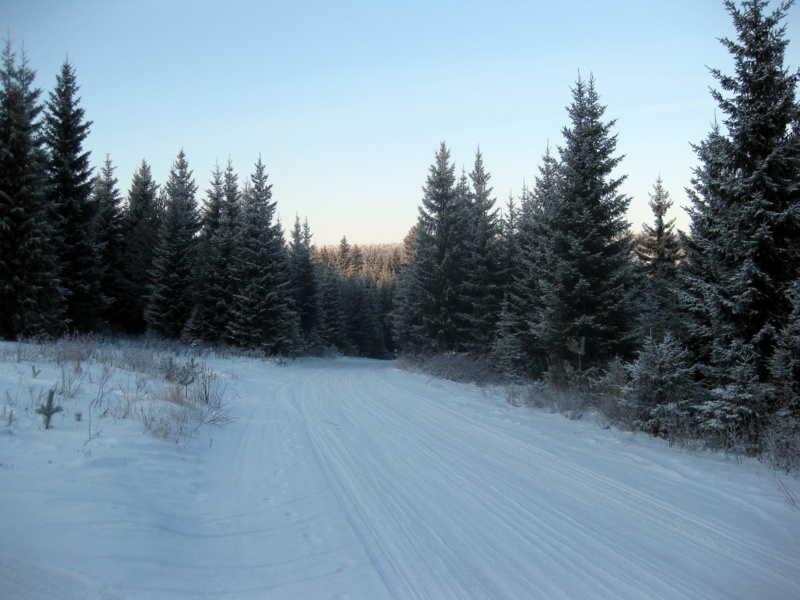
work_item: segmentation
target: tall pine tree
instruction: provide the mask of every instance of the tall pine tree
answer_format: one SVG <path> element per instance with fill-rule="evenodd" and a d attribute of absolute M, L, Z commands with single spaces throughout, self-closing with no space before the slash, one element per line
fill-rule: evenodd
<path fill-rule="evenodd" d="M 180 339 L 190 317 L 193 304 L 194 263 L 196 254 L 196 235 L 199 225 L 195 195 L 197 188 L 182 149 L 171 169 L 166 185 L 166 204 L 156 253 L 154 257 L 150 292 L 145 315 L 148 330 L 151 334 L 168 339 Z"/>
<path fill-rule="evenodd" d="M 85 112 L 80 104 L 74 66 L 67 60 L 57 77 L 56 85 L 46 105 L 44 121 L 44 137 L 48 152 L 48 182 L 51 201 L 55 209 L 57 245 L 61 279 L 66 292 L 67 302 L 66 314 L 71 330 L 88 331 L 96 328 L 103 303 L 100 289 L 101 271 L 99 251 L 94 237 L 93 225 L 98 207 L 92 200 L 92 174 L 89 162 L 90 153 L 82 148 L 89 133 L 91 122 L 85 120 Z"/>
<path fill-rule="evenodd" d="M 300 332 L 307 347 L 319 345 L 318 330 L 319 322 L 318 299 L 318 278 L 313 260 L 314 247 L 310 227 L 306 219 L 302 224 L 298 215 L 292 230 L 289 246 L 289 273 L 291 284 L 292 297 L 299 321 Z"/>
<path fill-rule="evenodd" d="M 468 255 L 466 265 L 464 292 L 466 311 L 465 317 L 468 327 L 468 337 L 464 347 L 473 355 L 483 355 L 488 353 L 494 340 L 497 321 L 499 317 L 501 298 L 501 256 L 500 229 L 497 211 L 489 182 L 491 176 L 485 169 L 482 155 L 479 148 L 476 154 L 473 170 L 469 174 L 471 188 L 467 194 L 467 233 Z"/>
<path fill-rule="evenodd" d="M 39 102 L 40 90 L 34 87 L 35 72 L 29 67 L 25 56 L 18 62 L 12 43 L 8 41 L 2 55 L 0 66 L 0 232 L 0 314 L 0 337 L 9 339 L 40 334 L 58 334 L 64 327 L 64 295 L 59 278 L 53 239 L 54 230 L 52 225 L 53 211 L 48 203 L 46 176 L 46 161 L 43 149 L 40 116 L 42 108 Z"/>
<path fill-rule="evenodd" d="M 463 194 L 458 193 L 454 166 L 450 161 L 450 151 L 443 142 L 428 175 L 416 230 L 416 237 L 410 263 L 404 271 L 398 291 L 395 323 L 397 338 L 403 351 L 412 354 L 429 354 L 464 350 L 467 339 L 467 327 L 464 320 L 465 308 L 463 291 L 468 258 L 466 235 L 468 213 Z"/>
<path fill-rule="evenodd" d="M 532 319 L 532 332 L 552 363 L 582 370 L 591 366 L 601 366 L 616 355 L 627 355 L 632 349 L 632 321 L 631 292 L 633 284 L 631 256 L 632 242 L 626 215 L 629 199 L 617 191 L 624 178 L 613 178 L 612 173 L 622 159 L 615 156 L 616 136 L 610 133 L 615 121 L 603 122 L 605 107 L 600 104 L 593 77 L 587 82 L 579 78 L 572 92 L 574 102 L 567 108 L 572 124 L 563 130 L 565 145 L 559 149 L 560 157 L 555 193 L 542 208 L 543 243 L 539 245 L 541 266 L 538 270 L 540 302 Z"/>
<path fill-rule="evenodd" d="M 659 340 L 668 332 L 672 332 L 675 336 L 682 329 L 678 309 L 678 269 L 682 254 L 679 238 L 674 228 L 674 219 L 666 220 L 667 212 L 673 205 L 659 175 L 654 185 L 649 204 L 654 216 L 654 225 L 643 224 L 642 231 L 635 248 L 635 254 L 638 260 L 637 265 L 642 276 L 643 294 L 642 322 L 639 327 L 642 337 L 651 336 Z"/>
<path fill-rule="evenodd" d="M 200 236 L 198 242 L 198 258 L 195 271 L 196 289 L 194 308 L 187 329 L 187 337 L 216 344 L 224 341 L 230 319 L 230 313 L 237 290 L 232 270 L 232 263 L 236 234 L 236 226 L 241 208 L 241 193 L 238 186 L 238 178 L 229 159 L 224 175 L 218 165 L 214 170 L 203 216 Z"/>
<path fill-rule="evenodd" d="M 91 202 L 95 205 L 95 216 L 92 226 L 92 236 L 96 244 L 100 269 L 100 297 L 99 301 L 100 319 L 103 325 L 118 330 L 123 326 L 125 316 L 122 310 L 122 298 L 125 294 L 122 216 L 121 197 L 117 186 L 118 182 L 114 174 L 115 169 L 109 156 L 108 155 L 94 183 Z"/>
<path fill-rule="evenodd" d="M 716 398 L 705 407 L 706 425 L 717 427 L 720 423 L 743 434 L 745 444 L 756 442 L 759 421 L 775 409 L 762 387 L 769 382 L 769 364 L 776 349 L 776 337 L 792 314 L 791 288 L 798 279 L 800 264 L 800 108 L 796 96 L 798 74 L 783 67 L 788 41 L 783 21 L 793 1 L 782 2 L 769 14 L 766 1 L 747 0 L 739 6 L 730 0 L 725 3 L 737 32 L 737 40 L 721 40 L 733 58 L 734 72 L 731 76 L 716 69 L 711 70 L 721 89 L 711 91 L 725 118 L 696 149 L 700 161 L 691 190 L 691 238 L 687 245 L 686 302 L 693 317 L 692 342 Z"/>
<path fill-rule="evenodd" d="M 238 220 L 236 242 L 231 268 L 237 287 L 237 293 L 234 297 L 227 337 L 232 344 L 250 350 L 260 351 L 268 355 L 293 355 L 299 346 L 297 318 L 292 305 L 288 268 L 288 257 L 284 243 L 282 229 L 275 217 L 276 204 L 272 199 L 272 191 L 260 156 L 251 177 L 251 186 L 245 191 L 240 216 Z"/>
<path fill-rule="evenodd" d="M 554 206 L 557 201 L 558 165 L 548 146 L 542 160 L 533 190 L 524 189 L 514 239 L 515 252 L 512 258 L 511 280 L 507 288 L 503 306 L 502 323 L 494 353 L 506 371 L 512 370 L 526 374 L 539 374 L 545 369 L 548 356 L 547 347 L 541 342 L 534 329 L 535 317 L 543 308 L 541 282 L 547 275 L 544 271 L 548 268 L 544 255 L 545 246 L 549 243 L 545 226 L 545 216 L 544 207 Z"/>
<path fill-rule="evenodd" d="M 144 333 L 146 326 L 145 313 L 150 292 L 154 258 L 158 247 L 163 207 L 159 199 L 158 188 L 152 177 L 151 167 L 144 160 L 134 173 L 122 216 L 123 244 L 123 272 L 124 292 L 119 302 L 123 328 L 129 333 L 136 334 Z"/>

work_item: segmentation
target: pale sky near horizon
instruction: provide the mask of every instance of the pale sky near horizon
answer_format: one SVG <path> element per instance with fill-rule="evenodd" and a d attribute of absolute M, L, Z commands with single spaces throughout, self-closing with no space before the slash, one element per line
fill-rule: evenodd
<path fill-rule="evenodd" d="M 440 142 L 446 141 L 458 170 L 470 171 L 479 146 L 499 205 L 533 183 L 546 147 L 561 145 L 573 83 L 593 73 L 607 119 L 616 119 L 617 153 L 626 155 L 616 174 L 628 177 L 621 190 L 632 198 L 629 217 L 635 231 L 653 218 L 647 204 L 654 181 L 660 174 L 675 204 L 671 215 L 686 229 L 686 190 L 697 162 L 690 144 L 702 141 L 719 112 L 708 90 L 716 85 L 708 67 L 732 73 L 732 60 L 717 38 L 736 36 L 722 0 L 593 0 L 478 2 L 468 1 L 227 1 L 1 0 L 0 25 L 18 52 L 24 47 L 45 99 L 66 56 L 75 65 L 82 105 L 93 124 L 86 145 L 98 167 L 109 153 L 124 197 L 135 169 L 145 159 L 162 185 L 179 150 L 183 147 L 203 200 L 214 165 L 231 159 L 240 178 L 248 177 L 259 154 L 264 161 L 284 228 L 290 230 L 296 215 L 308 219 L 318 245 L 335 244 L 344 236 L 356 244 L 400 242 L 416 220 L 425 180 Z M 796 70 L 800 64 L 800 8 L 793 6 L 785 23 L 790 41 L 785 65 Z"/>

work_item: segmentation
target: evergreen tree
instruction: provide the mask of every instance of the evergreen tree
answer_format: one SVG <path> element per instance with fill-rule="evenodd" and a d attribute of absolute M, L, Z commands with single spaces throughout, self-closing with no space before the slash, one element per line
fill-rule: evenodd
<path fill-rule="evenodd" d="M 543 309 L 541 284 L 549 267 L 545 261 L 545 249 L 549 242 L 545 225 L 545 207 L 556 206 L 559 166 L 548 146 L 542 160 L 533 190 L 523 189 L 520 211 L 515 239 L 516 252 L 512 273 L 512 279 L 507 291 L 501 333 L 505 338 L 514 337 L 503 341 L 501 346 L 514 351 L 514 357 L 503 359 L 507 369 L 511 363 L 524 373 L 537 374 L 545 369 L 548 350 L 536 334 L 533 327 L 535 316 Z"/>
<path fill-rule="evenodd" d="M 790 311 L 785 291 L 796 278 L 800 253 L 797 209 L 800 192 L 797 183 L 800 172 L 800 139 L 797 135 L 800 111 L 795 95 L 797 75 L 783 68 L 786 45 L 785 30 L 780 24 L 792 2 L 783 2 L 771 15 L 764 14 L 765 1 L 747 0 L 739 10 L 733 2 L 725 2 L 738 34 L 738 41 L 721 40 L 734 58 L 735 76 L 730 76 L 711 70 L 723 89 L 712 93 L 725 115 L 726 136 L 717 126 L 706 142 L 696 148 L 702 165 L 697 169 L 692 192 L 692 247 L 689 264 L 701 253 L 704 265 L 692 272 L 692 292 L 695 297 L 703 296 L 707 308 L 703 317 L 712 324 L 712 330 L 707 332 L 714 346 L 712 361 L 721 366 L 728 363 L 728 349 L 738 341 L 752 346 L 757 355 L 761 378 L 772 351 L 775 330 Z"/>
<path fill-rule="evenodd" d="M 180 338 L 191 314 L 193 303 L 193 271 L 196 252 L 196 235 L 199 225 L 195 195 L 197 188 L 182 149 L 172 167 L 166 185 L 166 206 L 159 234 L 158 248 L 153 260 L 152 281 L 145 317 L 149 333 L 172 340 Z"/>
<path fill-rule="evenodd" d="M 477 150 L 474 166 L 469 175 L 471 186 L 466 198 L 467 208 L 468 254 L 465 271 L 464 300 L 466 307 L 465 319 L 468 326 L 468 339 L 465 344 L 465 348 L 474 355 L 484 355 L 488 352 L 495 337 L 496 324 L 499 316 L 501 299 L 501 259 L 500 228 L 494 199 L 491 195 L 492 189 L 489 185 L 490 175 L 485 169 L 481 152 Z"/>
<path fill-rule="evenodd" d="M 617 355 L 629 354 L 632 344 L 632 324 L 631 291 L 633 286 L 632 267 L 630 258 L 632 241 L 625 215 L 630 200 L 617 192 L 624 178 L 612 179 L 611 174 L 622 158 L 613 156 L 616 146 L 616 136 L 610 133 L 615 121 L 602 122 L 605 107 L 600 104 L 593 77 L 587 83 L 579 78 L 572 92 L 573 101 L 568 110 L 572 124 L 563 131 L 565 146 L 559 149 L 560 157 L 555 194 L 542 208 L 542 224 L 541 267 L 537 269 L 540 299 L 532 319 L 532 332 L 552 363 L 581 371 L 588 367 L 602 365 Z"/>
<path fill-rule="evenodd" d="M 162 219 L 162 204 L 159 199 L 158 188 L 152 177 L 150 165 L 144 160 L 134 173 L 122 217 L 123 243 L 123 268 L 124 294 L 119 300 L 119 313 L 122 317 L 124 329 L 129 333 L 140 334 L 145 331 L 146 323 L 144 317 L 150 292 L 151 282 L 156 251 L 159 245 L 159 235 Z"/>
<path fill-rule="evenodd" d="M 358 282 L 358 290 L 360 297 L 360 310 L 358 315 L 359 333 L 359 339 L 355 342 L 360 355 L 370 358 L 385 359 L 388 355 L 386 340 L 384 336 L 383 317 L 380 294 L 375 281 L 363 276 Z"/>
<path fill-rule="evenodd" d="M 198 259 L 196 265 L 196 293 L 193 312 L 186 329 L 187 337 L 217 344 L 224 340 L 230 320 L 231 308 L 238 289 L 232 270 L 232 260 L 237 233 L 236 226 L 241 208 L 241 194 L 238 187 L 238 178 L 229 159 L 224 175 L 218 165 L 214 170 L 201 223 L 201 231 L 198 242 Z"/>
<path fill-rule="evenodd" d="M 786 323 L 777 335 L 775 352 L 771 356 L 769 365 L 771 382 L 774 389 L 775 408 L 767 423 L 762 446 L 771 467 L 789 472 L 800 467 L 800 280 L 787 292 L 793 308 Z"/>
<path fill-rule="evenodd" d="M 750 448 L 757 441 L 758 423 L 777 408 L 763 390 L 770 377 L 769 365 L 778 344 L 776 337 L 784 327 L 792 311 L 789 290 L 798 278 L 800 263 L 800 136 L 800 106 L 796 98 L 798 72 L 790 72 L 783 66 L 787 42 L 783 20 L 793 1 L 780 3 L 772 13 L 765 12 L 767 1 L 747 0 L 739 8 L 732 0 L 725 3 L 737 32 L 737 40 L 721 40 L 734 59 L 734 75 L 726 75 L 716 68 L 711 71 L 721 88 L 711 92 L 724 115 L 723 126 L 716 124 L 706 140 L 695 147 L 700 163 L 693 178 L 690 238 L 686 243 L 685 301 L 692 317 L 690 340 L 716 398 L 705 410 L 706 423 L 722 424 L 748 437 L 741 441 Z"/>
<path fill-rule="evenodd" d="M 522 328 L 519 317 L 512 304 L 510 294 L 506 293 L 502 302 L 497 324 L 497 334 L 491 348 L 492 359 L 498 370 L 515 380 L 525 369 L 526 357 L 522 344 L 522 338 L 521 334 Z"/>
<path fill-rule="evenodd" d="M 224 181 L 225 175 L 218 162 L 212 172 L 212 178 L 210 182 L 210 187 L 206 192 L 206 198 L 202 214 L 201 221 L 200 237 L 204 240 L 201 244 L 202 245 L 209 241 L 219 229 L 223 216 L 226 198 Z"/>
<path fill-rule="evenodd" d="M 654 190 L 650 197 L 649 205 L 655 217 L 654 225 L 642 224 L 642 234 L 638 240 L 635 249 L 639 270 L 643 278 L 643 315 L 640 327 L 643 336 L 653 336 L 658 339 L 662 338 L 666 332 L 671 331 L 675 336 L 680 330 L 678 307 L 678 269 L 682 254 L 680 243 L 674 228 L 674 219 L 666 221 L 666 214 L 672 203 L 659 175 L 654 185 Z"/>
<path fill-rule="evenodd" d="M 299 321 L 300 332 L 306 344 L 316 345 L 319 325 L 318 304 L 318 284 L 316 271 L 313 260 L 314 247 L 310 228 L 307 220 L 302 223 L 297 215 L 291 235 L 291 239 L 289 247 L 289 274 L 291 283 L 292 297 Z"/>
<path fill-rule="evenodd" d="M 260 351 L 268 355 L 292 355 L 299 347 L 297 317 L 292 305 L 288 268 L 288 259 L 280 223 L 275 220 L 276 203 L 272 199 L 271 184 L 267 184 L 267 174 L 259 157 L 251 181 L 251 186 L 244 195 L 240 216 L 238 220 L 236 243 L 231 268 L 237 287 L 237 293 L 233 302 L 227 336 L 234 345 L 247 349 Z"/>
<path fill-rule="evenodd" d="M 98 248 L 93 235 L 93 225 L 98 207 L 92 200 L 92 175 L 89 163 L 89 152 L 83 150 L 83 145 L 89 133 L 91 122 L 85 120 L 85 110 L 79 106 L 78 87 L 73 65 L 66 60 L 57 78 L 57 84 L 46 105 L 44 121 L 44 137 L 48 152 L 48 187 L 57 220 L 57 244 L 60 273 L 67 299 L 66 314 L 71 328 L 78 331 L 88 331 L 96 328 L 102 303 L 100 287 L 101 271 Z"/>
<path fill-rule="evenodd" d="M 333 268 L 320 265 L 319 270 L 318 305 L 319 315 L 319 324 L 318 328 L 320 340 L 323 347 L 334 348 L 346 354 L 351 351 L 344 334 L 344 319 L 342 303 L 341 281 Z"/>
<path fill-rule="evenodd" d="M 501 215 L 499 223 L 500 281 L 501 290 L 505 294 L 515 278 L 519 252 L 518 241 L 520 212 L 513 194 L 509 192 L 505 213 Z M 529 193 L 524 185 L 521 197 L 523 201 Z"/>
<path fill-rule="evenodd" d="M 694 398 L 694 368 L 691 364 L 689 353 L 668 331 L 660 340 L 649 334 L 645 339 L 637 360 L 627 366 L 630 379 L 623 391 L 622 405 L 628 410 L 631 423 L 636 428 L 671 440 L 684 439 L 689 435 L 692 427 L 691 412 L 691 405 Z"/>
<path fill-rule="evenodd" d="M 2 55 L 0 66 L 0 231 L 0 307 L 0 337 L 9 339 L 40 334 L 58 334 L 64 327 L 64 294 L 59 278 L 53 240 L 52 212 L 46 193 L 46 164 L 41 133 L 39 89 L 33 87 L 35 76 L 24 55 L 19 63 L 10 40 Z"/>
<path fill-rule="evenodd" d="M 351 247 L 349 262 L 349 269 L 345 276 L 352 277 L 358 277 L 364 275 L 365 263 L 363 252 L 360 247 L 356 244 Z"/>
<path fill-rule="evenodd" d="M 121 300 L 125 293 L 123 244 L 124 242 L 121 198 L 118 188 L 118 181 L 114 175 L 115 169 L 108 154 L 99 174 L 94 180 L 92 196 L 92 202 L 96 208 L 95 218 L 92 227 L 92 235 L 97 248 L 101 274 L 100 285 L 101 319 L 105 324 L 114 328 L 122 327 L 125 317 L 121 310 L 122 304 Z"/>
<path fill-rule="evenodd" d="M 343 236 L 338 246 L 336 253 L 336 270 L 343 278 L 354 274 L 354 270 L 352 248 L 347 239 L 346 236 Z"/>
<path fill-rule="evenodd" d="M 413 354 L 424 354 L 463 350 L 467 334 L 463 316 L 465 312 L 463 286 L 466 276 L 467 252 L 465 248 L 467 212 L 456 185 L 455 168 L 450 162 L 450 152 L 443 142 L 428 175 L 417 226 L 413 255 L 403 274 L 397 297 L 396 324 L 397 339 L 403 351 Z"/>

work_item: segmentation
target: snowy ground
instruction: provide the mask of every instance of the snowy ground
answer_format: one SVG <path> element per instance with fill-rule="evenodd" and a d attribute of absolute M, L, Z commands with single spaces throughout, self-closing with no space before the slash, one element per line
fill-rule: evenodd
<path fill-rule="evenodd" d="M 213 359 L 208 363 L 227 380 L 234 422 L 223 429 L 206 426 L 176 444 L 143 433 L 140 423 L 109 418 L 94 422 L 101 435 L 88 441 L 86 409 L 80 422 L 73 415 L 96 394 L 97 376 L 53 418 L 53 429 L 44 431 L 40 419 L 23 400 L 31 388 L 57 383 L 56 368 L 28 363 L 0 362 L 0 393 L 17 403 L 17 416 L 0 428 L 0 598 L 305 599 L 534 599 L 538 598 L 789 599 L 800 597 L 800 513 L 789 498 L 800 495 L 800 481 L 771 472 L 755 461 L 731 462 L 714 455 L 688 455 L 654 440 L 597 428 L 592 423 L 510 406 L 472 387 L 441 382 L 396 370 L 393 363 L 351 359 L 298 361 L 286 367 L 245 360 Z"/>

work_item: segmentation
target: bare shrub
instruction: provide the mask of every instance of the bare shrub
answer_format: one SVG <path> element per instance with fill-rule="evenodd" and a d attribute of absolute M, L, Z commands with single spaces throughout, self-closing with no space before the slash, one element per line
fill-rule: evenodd
<path fill-rule="evenodd" d="M 579 391 L 560 389 L 543 380 L 538 380 L 525 384 L 513 384 L 505 386 L 505 399 L 514 406 L 523 406 L 554 413 L 558 413 L 571 419 L 581 419 L 591 404 L 591 398 L 586 394 Z"/>
<path fill-rule="evenodd" d="M 200 371 L 194 383 L 187 392 L 187 398 L 194 411 L 196 424 L 195 431 L 203 425 L 210 424 L 220 428 L 236 420 L 229 415 L 225 398 L 227 383 L 218 375 L 204 367 Z"/>
<path fill-rule="evenodd" d="M 522 384 L 510 384 L 505 386 L 503 390 L 506 401 L 513 406 L 518 407 L 526 406 L 528 397 L 527 394 L 527 386 Z"/>
<path fill-rule="evenodd" d="M 37 379 L 42 371 L 36 364 L 57 365 L 60 375 L 55 382 L 55 394 L 63 398 L 76 398 L 87 387 L 94 396 L 89 402 L 87 411 L 73 413 L 76 419 L 87 423 L 89 430 L 87 443 L 100 435 L 99 424 L 103 418 L 130 419 L 142 423 L 146 430 L 171 441 L 187 440 L 203 425 L 222 427 L 234 420 L 228 412 L 228 379 L 217 375 L 199 357 L 209 354 L 209 349 L 147 339 L 109 342 L 96 335 L 74 335 L 51 341 L 34 340 L 12 343 L 0 343 L 0 361 L 37 363 L 31 366 L 32 379 Z M 31 404 L 22 410 L 51 412 L 43 402 L 43 389 L 37 385 L 28 385 Z M 7 389 L 2 415 L 9 428 L 16 417 L 19 389 L 15 398 Z"/>
<path fill-rule="evenodd" d="M 595 368 L 584 369 L 573 366 L 568 360 L 551 361 L 543 377 L 543 385 L 539 391 L 546 405 L 553 410 L 571 419 L 580 419 L 594 402 L 594 382 L 598 374 Z"/>
<path fill-rule="evenodd" d="M 121 369 L 138 373 L 156 376 L 161 363 L 161 356 L 152 349 L 141 345 L 129 343 L 125 343 L 120 346 L 116 362 L 117 366 Z"/>
<path fill-rule="evenodd" d="M 800 420 L 794 415 L 778 413 L 772 417 L 763 431 L 761 439 L 762 448 L 761 455 L 771 469 L 785 472 L 787 474 L 800 471 Z"/>
<path fill-rule="evenodd" d="M 34 362 L 38 361 L 49 362 L 50 354 L 42 343 L 32 339 L 30 340 L 22 340 L 15 342 L 0 343 L 0 359 L 4 362 L 14 362 L 18 363 L 25 362 Z"/>
<path fill-rule="evenodd" d="M 610 362 L 607 368 L 596 382 L 596 404 L 599 421 L 603 427 L 614 426 L 628 428 L 632 427 L 630 411 L 624 401 L 624 390 L 630 379 L 627 367 L 621 359 L 617 358 Z"/>
<path fill-rule="evenodd" d="M 459 353 L 445 353 L 431 356 L 419 357 L 406 356 L 397 362 L 399 368 L 412 372 L 428 375 L 434 378 L 461 383 L 473 383 L 481 386 L 503 383 L 503 376 L 495 370 L 487 359 Z"/>
<path fill-rule="evenodd" d="M 74 363 L 89 362 L 94 356 L 103 343 L 102 337 L 96 334 L 77 334 L 73 335 L 68 335 L 58 339 L 52 346 L 53 358 L 57 365 L 61 366 L 67 363 Z"/>
<path fill-rule="evenodd" d="M 63 397 L 72 399 L 80 393 L 85 379 L 87 375 L 87 371 L 83 367 L 79 360 L 71 364 L 60 362 L 60 369 L 61 375 L 57 393 Z"/>

